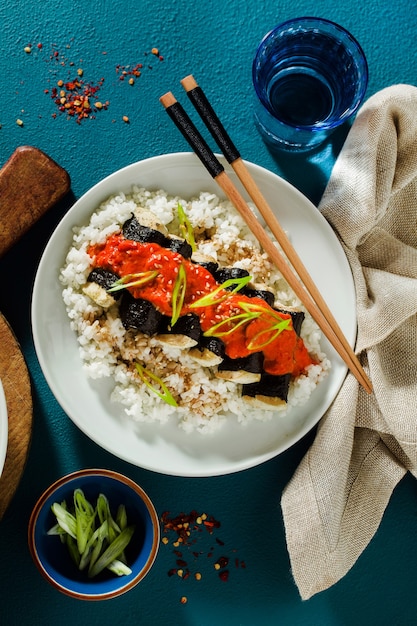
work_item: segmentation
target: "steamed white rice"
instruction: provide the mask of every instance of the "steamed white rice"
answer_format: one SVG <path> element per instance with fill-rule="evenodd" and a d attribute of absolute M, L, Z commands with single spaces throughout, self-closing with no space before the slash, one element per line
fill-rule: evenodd
<path fill-rule="evenodd" d="M 139 332 L 126 331 L 118 315 L 117 305 L 106 310 L 97 305 L 82 291 L 92 267 L 87 251 L 91 244 L 103 243 L 109 235 L 119 232 L 123 223 L 140 207 L 151 210 L 172 234 L 178 234 L 177 205 L 181 203 L 196 233 L 198 251 L 215 258 L 221 266 L 245 268 L 253 278 L 253 283 L 266 283 L 276 295 L 276 302 L 287 306 L 303 308 L 288 285 L 260 248 L 259 244 L 241 217 L 230 202 L 220 200 L 216 195 L 206 192 L 189 201 L 168 195 L 164 190 L 154 192 L 134 186 L 129 195 L 121 193 L 108 199 L 93 214 L 88 225 L 74 229 L 73 241 L 60 274 L 64 300 L 72 328 L 77 335 L 81 359 L 87 376 L 93 379 L 112 377 L 115 385 L 110 400 L 122 404 L 127 415 L 134 421 L 164 423 L 173 419 L 186 431 L 212 432 L 221 426 L 225 419 L 234 419 L 244 423 L 254 419 L 266 421 L 276 417 L 276 411 L 254 409 L 241 398 L 241 385 L 216 378 L 214 368 L 203 367 L 188 357 L 186 351 L 162 345 L 155 337 L 150 338 Z M 305 315 L 301 335 L 308 349 L 321 363 L 309 367 L 305 375 L 300 376 L 290 384 L 287 406 L 279 412 L 280 419 L 295 406 L 305 404 L 316 387 L 327 374 L 330 364 L 320 347 L 321 332 L 305 310 Z M 142 383 L 135 374 L 134 361 L 146 366 L 161 379 L 179 402 L 178 408 L 168 405 Z"/>

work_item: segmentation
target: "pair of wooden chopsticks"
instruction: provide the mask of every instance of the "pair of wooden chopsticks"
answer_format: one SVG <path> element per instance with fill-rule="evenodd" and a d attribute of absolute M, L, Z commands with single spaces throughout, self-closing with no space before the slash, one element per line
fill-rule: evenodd
<path fill-rule="evenodd" d="M 169 91 L 159 99 L 171 118 L 208 171 L 243 217 L 251 230 L 292 289 L 299 298 L 329 341 L 359 382 L 368 393 L 372 393 L 372 385 L 355 354 L 315 284 L 250 173 L 233 142 L 224 128 L 204 93 L 191 74 L 184 78 L 181 83 L 193 105 L 262 216 L 285 254 L 293 269 L 276 247 L 251 210 L 237 188 L 192 121 L 181 105 Z"/>

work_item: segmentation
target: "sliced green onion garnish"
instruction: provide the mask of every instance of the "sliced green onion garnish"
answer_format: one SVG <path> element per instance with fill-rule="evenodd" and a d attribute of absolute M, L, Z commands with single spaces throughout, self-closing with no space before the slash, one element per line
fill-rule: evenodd
<path fill-rule="evenodd" d="M 147 387 L 168 404 L 174 406 L 178 406 L 177 403 L 168 389 L 161 379 L 153 373 L 146 369 L 140 364 L 136 362 L 135 366 L 138 373 L 141 379 Z M 153 383 L 157 383 L 161 390 L 155 387 Z"/>
<path fill-rule="evenodd" d="M 283 331 L 288 329 L 291 325 L 291 319 L 285 319 L 280 322 L 272 326 L 257 333 L 247 345 L 247 348 L 252 351 L 256 351 L 262 349 L 274 341 Z M 267 339 L 262 343 L 260 343 L 260 339 L 264 334 L 268 335 Z"/>
<path fill-rule="evenodd" d="M 92 538 L 91 545 L 89 546 L 90 550 L 88 561 L 89 565 L 89 573 L 92 568 L 102 553 L 104 541 L 108 541 L 108 531 L 109 527 L 106 519 L 101 525 L 95 532 Z"/>
<path fill-rule="evenodd" d="M 116 559 L 110 563 L 107 567 L 108 569 L 118 576 L 127 575 L 131 574 L 132 570 L 124 563 L 120 560 Z"/>
<path fill-rule="evenodd" d="M 209 337 L 214 336 L 220 338 L 229 335 L 237 330 L 243 325 L 263 316 L 271 318 L 272 322 L 271 326 L 262 330 L 253 337 L 246 347 L 251 351 L 261 350 L 272 342 L 285 330 L 291 327 L 292 323 L 291 318 L 284 319 L 276 312 L 272 308 L 265 307 L 256 303 L 239 301 L 237 304 L 241 308 L 243 312 L 222 320 L 204 332 L 204 336 Z M 261 343 L 261 337 L 267 334 L 267 338 Z"/>
<path fill-rule="evenodd" d="M 129 526 L 124 529 L 110 545 L 106 549 L 89 571 L 88 576 L 91 578 L 98 574 L 112 563 L 116 559 L 117 559 L 127 546 L 131 540 L 134 530 L 134 526 Z"/>
<path fill-rule="evenodd" d="M 196 244 L 193 230 L 192 226 L 187 217 L 183 207 L 179 202 L 177 208 L 178 212 L 179 224 L 179 229 L 182 235 L 186 241 L 191 247 L 192 251 L 195 252 L 196 250 Z"/>
<path fill-rule="evenodd" d="M 171 325 L 173 326 L 179 318 L 180 316 L 185 297 L 187 282 L 186 272 L 182 263 L 179 267 L 172 294 L 172 298 L 171 302 L 172 306 L 172 310 Z"/>
<path fill-rule="evenodd" d="M 70 555 L 76 566 L 79 568 L 79 566 L 81 558 L 79 551 L 78 552 L 77 541 L 73 537 L 66 533 L 63 537 L 64 542 L 66 545 Z"/>
<path fill-rule="evenodd" d="M 75 515 L 77 527 L 76 536 L 79 553 L 83 554 L 86 548 L 88 542 L 94 530 L 95 511 L 93 507 L 86 499 L 81 489 L 75 489 L 74 494 L 74 501 Z"/>
<path fill-rule="evenodd" d="M 121 530 L 123 530 L 127 525 L 127 517 L 126 508 L 124 505 L 120 505 L 118 508 L 116 516 L 116 522 Z"/>
<path fill-rule="evenodd" d="M 231 295 L 239 291 L 252 280 L 252 276 L 245 276 L 240 278 L 230 279 L 225 281 L 210 293 L 203 296 L 189 306 L 191 308 L 197 308 L 216 305 L 227 299 Z M 235 284 L 235 287 L 231 290 L 219 297 L 216 296 L 221 292 L 227 289 Z"/>
<path fill-rule="evenodd" d="M 59 503 L 54 503 L 51 508 L 55 516 L 60 527 L 72 537 L 77 540 L 77 522 L 75 517 L 69 512 Z"/>
<path fill-rule="evenodd" d="M 258 317 L 261 314 L 255 313 L 244 312 L 236 315 L 225 319 L 214 325 L 204 332 L 204 336 L 209 337 L 214 336 L 219 338 L 225 336 L 227 336 L 234 332 L 243 325 L 249 322 Z M 232 327 L 228 329 L 228 327 L 232 322 Z M 228 330 L 222 330 L 225 326 Z"/>
<path fill-rule="evenodd" d="M 93 577 L 106 568 L 119 576 L 132 573 L 127 565 L 124 551 L 130 541 L 134 531 L 134 526 L 128 526 L 125 505 L 120 505 L 117 510 L 116 519 L 112 516 L 107 497 L 103 494 L 99 494 L 95 507 L 86 499 L 81 489 L 76 489 L 73 494 L 72 511 L 68 510 L 66 502 L 54 503 L 51 508 L 58 522 L 47 533 L 51 535 L 58 535 L 62 542 L 66 544 L 71 558 L 75 563 L 79 570 L 88 570 L 88 577 Z"/>
<path fill-rule="evenodd" d="M 159 272 L 156 270 L 129 274 L 126 275 L 114 282 L 111 286 L 107 291 L 109 293 L 115 292 L 129 287 L 139 287 L 144 285 L 153 280 L 158 276 Z"/>

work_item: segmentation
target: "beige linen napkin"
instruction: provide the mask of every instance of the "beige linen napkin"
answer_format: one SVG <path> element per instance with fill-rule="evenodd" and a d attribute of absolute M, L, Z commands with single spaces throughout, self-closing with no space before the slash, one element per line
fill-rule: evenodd
<path fill-rule="evenodd" d="M 374 386 L 374 393 L 369 396 L 349 373 L 336 399 L 320 423 L 314 442 L 284 491 L 281 503 L 292 572 L 302 598 L 306 599 L 334 584 L 346 574 L 369 543 L 377 529 L 394 488 L 407 471 L 417 477 L 417 88 L 407 85 L 395 85 L 382 90 L 365 103 L 355 121 L 335 165 L 319 208 L 338 234 L 351 266 L 357 293 L 358 333 L 356 351 Z"/>

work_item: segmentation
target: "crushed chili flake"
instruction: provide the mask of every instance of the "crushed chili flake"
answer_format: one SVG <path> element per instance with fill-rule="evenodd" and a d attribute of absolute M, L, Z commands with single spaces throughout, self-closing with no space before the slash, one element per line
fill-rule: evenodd
<path fill-rule="evenodd" d="M 225 568 L 228 564 L 229 562 L 229 558 L 224 556 L 220 556 L 216 563 L 221 569 Z"/>
<path fill-rule="evenodd" d="M 193 571 L 200 556 L 204 554 L 210 559 L 215 559 L 212 566 L 222 581 L 226 582 L 229 578 L 230 573 L 228 568 L 229 558 L 226 554 L 217 555 L 213 544 L 205 550 L 197 550 L 192 548 L 198 541 L 202 542 L 206 536 L 211 537 L 221 526 L 220 522 L 212 516 L 192 510 L 189 514 L 181 513 L 175 516 L 170 516 L 168 510 L 161 515 L 162 533 L 161 543 L 165 545 L 171 544 L 173 547 L 172 551 L 176 558 L 176 567 L 167 571 L 170 577 L 175 574 L 184 581 L 193 574 L 193 578 L 198 581 L 202 579 L 202 575 L 200 569 Z M 236 568 L 246 568 L 245 563 L 236 557 L 235 562 Z M 217 546 L 225 547 L 225 543 L 221 538 L 214 537 Z M 181 545 L 181 550 L 175 549 Z M 187 553 L 190 557 L 187 561 Z"/>
<path fill-rule="evenodd" d="M 81 80 L 87 73 L 83 65 L 83 60 L 79 59 L 75 62 L 69 59 L 68 55 L 74 41 L 73 37 L 66 46 L 62 46 L 55 42 L 49 43 L 49 50 L 45 51 L 43 43 L 39 42 L 34 44 L 28 43 L 24 46 L 24 50 L 28 55 L 36 49 L 36 57 L 41 58 L 52 66 L 48 70 L 49 77 L 48 83 L 55 80 L 55 86 L 59 77 L 58 86 L 63 88 L 64 93 L 58 93 L 55 87 L 43 88 L 44 94 L 49 94 L 57 109 L 51 115 L 55 120 L 59 114 L 64 114 L 69 119 L 75 119 L 78 124 L 87 119 L 94 119 L 98 111 L 108 110 L 110 100 L 99 99 L 97 93 L 103 86 L 104 78 L 94 81 Z M 125 80 L 131 86 L 136 85 L 137 80 L 143 73 L 144 65 L 141 61 L 131 65 L 116 65 L 116 71 L 120 81 Z M 159 52 L 159 48 L 153 47 L 150 52 L 144 52 L 144 56 L 152 55 L 163 62 L 163 57 Z M 124 115 L 122 119 L 126 124 L 130 123 L 128 115 Z M 67 68 L 67 74 L 66 81 L 62 76 L 63 68 Z M 74 80 L 70 74 L 75 72 L 78 77 Z M 107 55 L 107 51 L 101 51 L 100 55 Z"/>
<path fill-rule="evenodd" d="M 80 78 L 65 82 L 61 79 L 57 81 L 58 90 L 56 86 L 51 89 L 51 97 L 61 113 L 66 113 L 68 117 L 76 118 L 77 124 L 88 118 L 92 118 L 97 111 L 108 108 L 110 102 L 99 102 L 97 94 L 104 82 L 104 77 L 96 84 L 87 83 Z"/>

